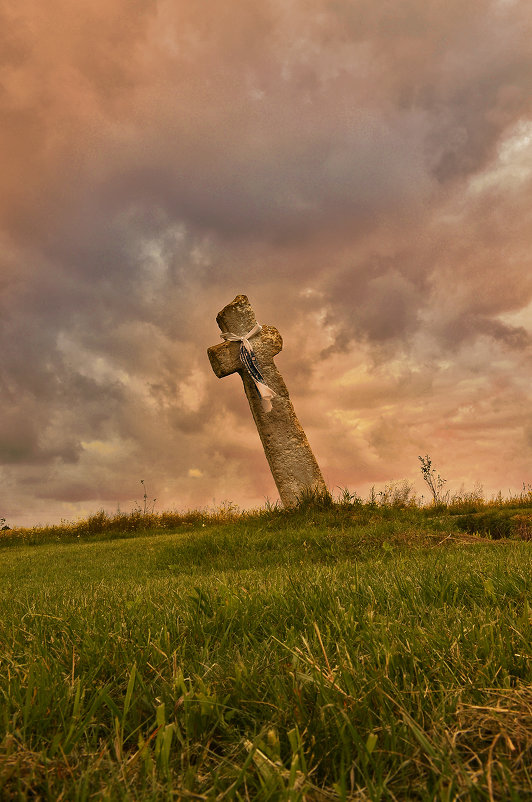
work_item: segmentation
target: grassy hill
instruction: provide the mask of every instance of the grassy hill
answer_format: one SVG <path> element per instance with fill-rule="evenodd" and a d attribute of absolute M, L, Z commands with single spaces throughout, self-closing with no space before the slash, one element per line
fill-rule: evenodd
<path fill-rule="evenodd" d="M 497 504 L 423 508 L 398 497 L 363 504 L 345 494 L 341 504 L 306 501 L 297 511 L 268 510 L 243 516 L 229 506 L 213 514 L 96 516 L 72 526 L 3 532 L 0 541 L 0 799 L 87 800 L 247 799 L 252 800 L 480 800 L 532 798 L 532 545 L 532 504 L 525 498 Z"/>

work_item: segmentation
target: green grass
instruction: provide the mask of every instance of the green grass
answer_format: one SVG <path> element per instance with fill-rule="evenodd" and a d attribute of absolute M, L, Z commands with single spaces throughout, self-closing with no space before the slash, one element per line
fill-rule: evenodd
<path fill-rule="evenodd" d="M 231 508 L 218 516 L 194 516 L 149 530 L 150 518 L 129 532 L 104 526 L 82 531 L 6 532 L 0 550 L 0 799 L 89 800 L 247 799 L 252 800 L 521 800 L 532 797 L 532 547 L 527 540 L 530 509 L 509 507 L 505 519 L 520 519 L 501 535 L 479 537 L 474 525 L 449 511 L 343 503 L 321 509 L 310 502 L 294 512 L 272 511 L 240 516 Z"/>

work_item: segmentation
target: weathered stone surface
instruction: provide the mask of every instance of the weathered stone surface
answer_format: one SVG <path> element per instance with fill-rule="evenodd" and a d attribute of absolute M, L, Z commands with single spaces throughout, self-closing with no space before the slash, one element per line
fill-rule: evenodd
<path fill-rule="evenodd" d="M 261 441 L 283 504 L 289 507 L 295 505 L 303 492 L 311 490 L 326 494 L 326 486 L 305 434 L 296 416 L 285 384 L 272 358 L 282 350 L 282 339 L 277 329 L 271 326 L 263 326 L 262 331 L 251 340 L 265 382 L 278 396 L 272 400 L 272 411 L 265 412 L 253 381 L 242 365 L 239 355 L 240 344 L 236 342 L 225 342 L 208 349 L 209 360 L 216 376 L 222 378 L 236 372 L 241 376 L 246 394 Z M 216 319 L 221 331 L 228 332 L 241 336 L 250 331 L 257 322 L 246 295 L 239 295 L 220 312 Z"/>

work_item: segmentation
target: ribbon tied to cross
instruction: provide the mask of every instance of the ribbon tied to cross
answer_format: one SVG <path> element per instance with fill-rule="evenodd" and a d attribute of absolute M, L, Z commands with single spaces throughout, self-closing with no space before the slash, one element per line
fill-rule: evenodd
<path fill-rule="evenodd" d="M 241 336 L 228 332 L 224 332 L 219 336 L 226 341 L 240 342 L 240 360 L 252 379 L 260 396 L 263 409 L 266 413 L 272 411 L 272 400 L 277 395 L 271 388 L 267 386 L 261 373 L 258 364 L 254 351 L 249 339 L 262 331 L 262 326 L 258 323 L 246 334 Z"/>

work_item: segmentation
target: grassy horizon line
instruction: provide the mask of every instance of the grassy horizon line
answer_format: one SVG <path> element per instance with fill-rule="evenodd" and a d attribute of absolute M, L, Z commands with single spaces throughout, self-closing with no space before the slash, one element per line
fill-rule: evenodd
<path fill-rule="evenodd" d="M 412 484 L 404 480 L 385 484 L 384 490 L 376 491 L 373 486 L 367 499 L 363 499 L 355 492 L 351 493 L 347 488 L 340 488 L 336 499 L 331 492 L 321 493 L 309 492 L 301 496 L 297 507 L 285 508 L 278 502 L 272 504 L 267 501 L 264 507 L 242 510 L 234 502 L 224 501 L 218 507 L 188 510 L 184 512 L 172 511 L 155 512 L 152 504 L 137 505 L 131 511 L 110 513 L 101 508 L 84 519 L 73 521 L 62 520 L 60 524 L 36 525 L 32 527 L 4 527 L 0 532 L 0 547 L 22 543 L 29 545 L 65 540 L 120 538 L 148 533 L 155 534 L 183 529 L 210 527 L 214 525 L 243 522 L 256 522 L 266 519 L 293 521 L 306 515 L 316 513 L 334 519 L 366 519 L 370 516 L 385 517 L 401 513 L 422 519 L 445 516 L 453 518 L 487 515 L 499 520 L 508 520 L 508 512 L 532 508 L 532 486 L 524 484 L 521 493 L 504 497 L 501 492 L 489 499 L 485 499 L 481 487 L 451 495 L 447 492 L 443 498 L 426 502 L 423 496 L 417 496 Z M 475 532 L 473 519 L 464 521 L 467 531 Z M 479 532 L 491 532 L 485 522 L 479 526 Z M 529 526 L 525 526 L 525 535 L 520 539 L 527 539 Z M 495 537 L 503 536 L 499 531 Z"/>

